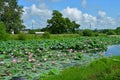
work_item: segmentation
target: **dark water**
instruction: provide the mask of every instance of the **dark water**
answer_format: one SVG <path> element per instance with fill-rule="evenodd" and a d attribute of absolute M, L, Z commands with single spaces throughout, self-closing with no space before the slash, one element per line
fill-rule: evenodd
<path fill-rule="evenodd" d="M 108 48 L 106 52 L 103 54 L 107 55 L 111 55 L 115 56 L 120 55 L 120 45 L 111 45 L 113 46 L 108 46 Z"/>

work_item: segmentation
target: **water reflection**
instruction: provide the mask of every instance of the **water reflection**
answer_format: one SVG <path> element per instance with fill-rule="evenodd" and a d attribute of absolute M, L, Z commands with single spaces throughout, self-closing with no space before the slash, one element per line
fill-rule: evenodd
<path fill-rule="evenodd" d="M 105 51 L 105 55 L 111 55 L 115 56 L 120 55 L 120 45 L 111 45 L 113 46 L 108 46 L 108 48 L 106 52 Z"/>

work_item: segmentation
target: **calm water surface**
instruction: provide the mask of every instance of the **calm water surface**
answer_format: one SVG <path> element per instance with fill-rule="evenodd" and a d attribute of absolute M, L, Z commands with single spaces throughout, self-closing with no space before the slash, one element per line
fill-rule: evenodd
<path fill-rule="evenodd" d="M 115 56 L 120 55 L 120 45 L 111 45 L 113 46 L 108 46 L 108 48 L 106 52 L 105 51 L 105 55 L 111 55 Z"/>

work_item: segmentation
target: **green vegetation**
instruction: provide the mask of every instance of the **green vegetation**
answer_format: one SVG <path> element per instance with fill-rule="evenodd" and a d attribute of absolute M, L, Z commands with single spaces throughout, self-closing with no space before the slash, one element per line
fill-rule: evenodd
<path fill-rule="evenodd" d="M 50 39 L 55 39 L 68 38 L 77 38 L 81 37 L 77 34 L 48 34 L 50 35 Z M 39 34 L 24 34 L 26 35 L 26 39 L 29 40 L 37 40 L 46 39 L 46 37 L 45 39 L 41 33 L 41 35 Z M 19 34 L 13 34 L 15 35 L 10 35 L 11 40 L 20 40 L 18 38 Z"/>
<path fill-rule="evenodd" d="M 1 41 L 1 44 L 0 45 L 4 52 L 5 47 L 4 49 L 5 45 L 7 49 L 8 48 L 12 46 L 12 45 L 8 45 L 10 42 L 11 44 L 14 43 L 13 45 L 15 46 L 17 45 L 21 45 L 19 46 L 22 50 L 22 47 L 30 48 L 31 49 L 35 49 L 39 48 L 43 50 L 65 50 L 70 49 L 79 50 L 77 51 L 86 50 L 84 51 L 89 52 L 93 51 L 94 53 L 94 48 L 98 48 L 97 51 L 106 50 L 107 45 L 115 44 L 119 44 L 120 42 L 119 40 L 120 38 L 114 37 L 96 37 L 98 38 L 94 37 L 82 37 L 78 38 L 68 38 L 54 39 L 50 39 L 52 40 L 48 39 L 35 40 L 19 41 Z M 3 49 L 2 47 L 3 45 Z"/>
<path fill-rule="evenodd" d="M 40 32 L 42 30 L 38 29 L 34 29 L 32 30 L 28 30 L 28 33 L 31 34 L 35 34 L 35 32 Z"/>
<path fill-rule="evenodd" d="M 97 52 L 105 51 L 107 49 L 107 45 L 115 44 L 119 44 L 120 42 L 120 38 L 118 37 L 80 37 L 78 38 L 68 38 L 50 39 L 32 40 L 27 40 L 23 41 L 19 40 L 7 41 L 0 41 L 0 66 L 0 77 L 1 75 L 0 79 L 3 80 L 7 79 L 8 80 L 12 78 L 13 77 L 20 77 L 20 76 L 28 80 L 32 80 L 36 78 L 45 77 L 47 77 L 47 75 L 57 75 L 59 74 L 61 70 L 68 67 L 86 65 L 95 60 L 95 58 L 91 55 Z M 101 55 L 100 57 L 102 57 Z"/>
<path fill-rule="evenodd" d="M 92 30 L 86 29 L 84 30 L 83 31 L 83 36 L 93 36 L 93 34 Z"/>
<path fill-rule="evenodd" d="M 105 34 L 110 35 L 116 35 L 115 31 L 111 30 L 110 30 Z"/>
<path fill-rule="evenodd" d="M 18 4 L 18 0 L 0 0 L 0 80 L 9 80 L 13 78 L 15 78 L 13 80 L 19 79 L 34 80 L 38 79 L 43 80 L 97 80 L 119 80 L 120 78 L 119 73 L 120 75 L 120 57 L 103 58 L 103 57 L 102 53 L 107 50 L 107 46 L 110 45 L 116 44 L 120 44 L 120 36 L 108 36 L 111 35 L 120 35 L 120 27 L 113 29 L 93 30 L 87 29 L 83 30 L 79 30 L 80 24 L 78 24 L 74 21 L 72 21 L 68 18 L 64 18 L 62 14 L 58 11 L 54 10 L 52 14 L 52 18 L 47 20 L 48 25 L 44 28 L 40 30 L 41 29 L 32 30 L 28 30 L 28 34 L 23 33 L 19 33 L 22 32 L 21 30 L 25 31 L 25 26 L 21 23 L 23 23 L 21 16 L 23 12 L 23 7 L 19 5 Z M 41 35 L 37 34 L 34 32 L 45 31 L 45 33 Z M 93 55 L 94 53 L 98 53 L 100 54 L 95 57 Z M 10 32 L 15 32 L 15 36 L 7 33 L 12 33 Z M 97 56 L 97 61 L 96 59 Z"/>
<path fill-rule="evenodd" d="M 62 74 L 56 75 L 52 75 L 45 78 L 40 78 L 40 80 L 119 80 L 120 78 L 120 74 L 119 76 L 120 72 L 120 64 L 119 66 L 120 62 L 120 56 L 116 57 L 106 58 L 104 58 L 97 60 L 93 62 L 89 65 L 81 67 L 74 67 L 67 69 L 65 69 L 65 70 L 60 73 Z"/>
<path fill-rule="evenodd" d="M 48 25 L 47 26 L 47 27 L 42 30 L 47 31 L 53 34 L 57 34 L 68 33 L 75 33 L 75 31 L 77 28 L 78 30 L 80 25 L 78 24 L 74 21 L 70 21 L 70 19 L 68 18 L 64 18 L 60 12 L 56 10 L 54 10 L 52 14 L 54 16 L 52 18 L 47 20 Z"/>
<path fill-rule="evenodd" d="M 46 33 L 42 34 L 42 37 L 48 39 L 50 38 L 50 33 L 48 32 L 44 32 Z"/>
<path fill-rule="evenodd" d="M 21 40 L 26 40 L 27 38 L 26 34 L 22 33 L 20 33 L 19 35 L 18 33 L 18 38 L 16 39 Z"/>
<path fill-rule="evenodd" d="M 21 16 L 23 11 L 23 7 L 18 5 L 18 0 L 0 0 L 0 22 L 1 20 L 4 24 L 7 32 L 10 33 L 11 33 L 12 29 L 15 33 L 17 33 L 22 29 L 25 27 L 22 23 L 24 22 L 21 20 Z"/>
<path fill-rule="evenodd" d="M 116 30 L 117 35 L 120 35 L 120 27 L 117 27 Z"/>
<path fill-rule="evenodd" d="M 3 22 L 0 22 L 0 40 L 7 40 L 8 38 L 8 34 L 6 32 L 5 26 Z"/>
<path fill-rule="evenodd" d="M 94 34 L 92 35 L 96 36 L 100 36 L 100 33 L 98 32 L 94 32 Z"/>

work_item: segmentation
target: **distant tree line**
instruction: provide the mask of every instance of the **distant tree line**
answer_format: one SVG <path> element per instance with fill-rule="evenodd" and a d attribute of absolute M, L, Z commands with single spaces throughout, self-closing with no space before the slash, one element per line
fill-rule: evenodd
<path fill-rule="evenodd" d="M 120 27 L 115 28 L 117 29 L 105 29 L 101 30 L 101 33 L 104 33 L 108 35 L 120 35 Z"/>
<path fill-rule="evenodd" d="M 98 36 L 102 34 L 103 35 L 120 35 L 120 27 L 115 28 L 117 29 L 100 29 L 91 30 L 89 29 L 79 30 L 76 32 L 82 36 Z"/>

